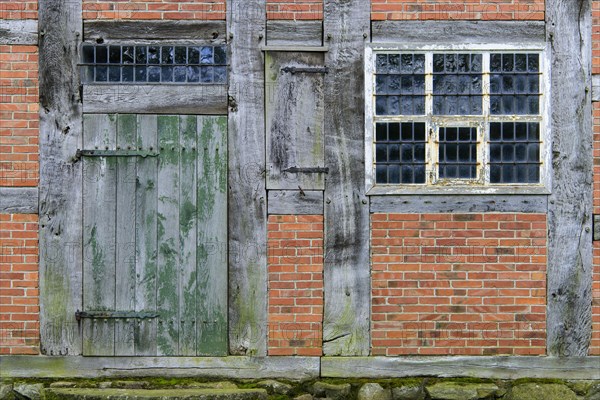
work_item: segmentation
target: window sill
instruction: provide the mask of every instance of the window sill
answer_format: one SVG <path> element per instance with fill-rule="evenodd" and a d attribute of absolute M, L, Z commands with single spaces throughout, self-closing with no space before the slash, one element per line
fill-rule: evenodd
<path fill-rule="evenodd" d="M 368 190 L 366 194 L 369 196 L 392 195 L 463 195 L 480 195 L 484 194 L 491 195 L 550 195 L 551 191 L 543 185 L 529 186 L 508 185 L 504 186 L 422 186 L 418 187 L 414 186 L 386 185 L 377 185 Z"/>

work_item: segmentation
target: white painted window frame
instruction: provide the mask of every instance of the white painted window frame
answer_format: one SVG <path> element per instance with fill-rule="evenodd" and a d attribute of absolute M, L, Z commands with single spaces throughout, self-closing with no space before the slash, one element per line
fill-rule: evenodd
<path fill-rule="evenodd" d="M 550 50 L 545 43 L 509 45 L 461 44 L 380 44 L 372 43 L 366 45 L 364 70 L 365 84 L 365 187 L 367 195 L 417 194 L 421 195 L 460 194 L 551 194 L 551 148 L 552 144 L 550 98 Z M 421 53 L 426 55 L 426 85 L 425 89 L 426 101 L 426 116 L 375 116 L 375 58 L 378 53 Z M 376 122 L 414 122 L 425 121 L 427 134 L 426 151 L 426 184 L 375 184 L 375 138 L 374 131 Z M 433 52 L 459 52 L 483 54 L 482 65 L 483 113 L 478 116 L 433 116 L 432 57 Z M 494 121 L 507 122 L 527 121 L 540 123 L 540 182 L 536 184 L 493 184 L 489 182 L 489 123 Z M 536 115 L 512 115 L 490 116 L 489 111 L 490 59 L 489 54 L 498 52 L 517 53 L 518 52 L 540 53 L 540 113 Z M 479 167 L 477 180 L 438 180 L 437 155 L 437 126 L 459 126 L 478 126 L 478 156 Z"/>

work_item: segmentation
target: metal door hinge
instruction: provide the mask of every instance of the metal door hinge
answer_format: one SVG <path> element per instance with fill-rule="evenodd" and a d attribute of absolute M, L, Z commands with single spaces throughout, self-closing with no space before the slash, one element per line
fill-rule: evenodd
<path fill-rule="evenodd" d="M 82 157 L 143 157 L 141 158 L 150 157 L 155 157 L 160 154 L 152 151 L 132 150 L 86 150 L 78 149 L 75 158 L 79 159 Z"/>
<path fill-rule="evenodd" d="M 330 168 L 326 167 L 291 167 L 284 170 L 283 171 L 283 172 L 294 173 L 323 173 L 328 174 Z"/>
<path fill-rule="evenodd" d="M 80 321 L 82 319 L 125 319 L 129 318 L 134 319 L 141 319 L 156 318 L 160 315 L 156 312 L 143 312 L 127 311 L 81 311 L 77 310 L 75 314 L 76 321 Z"/>
<path fill-rule="evenodd" d="M 330 71 L 328 67 L 284 67 L 280 69 L 283 72 L 287 72 L 292 74 L 304 72 L 302 73 L 322 73 L 326 74 Z"/>

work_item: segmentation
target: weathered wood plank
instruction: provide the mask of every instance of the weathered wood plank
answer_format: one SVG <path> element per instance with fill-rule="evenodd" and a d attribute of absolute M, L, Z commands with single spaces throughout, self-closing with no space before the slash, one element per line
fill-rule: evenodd
<path fill-rule="evenodd" d="M 324 140 L 323 136 L 324 116 L 324 73 L 290 73 L 281 70 L 286 67 L 317 68 L 324 66 L 324 57 L 322 53 L 265 52 L 266 119 L 267 189 L 283 189 L 294 190 L 300 187 L 304 190 L 313 190 L 324 189 L 325 173 L 296 173 L 284 172 L 291 167 L 324 167 Z"/>
<path fill-rule="evenodd" d="M 265 0 L 256 0 L 251 3 L 251 9 L 246 9 L 247 0 L 228 0 L 226 5 L 228 12 L 228 31 L 232 38 L 230 45 L 230 95 L 233 100 L 228 119 L 229 189 L 228 201 L 229 207 L 229 227 L 228 238 L 230 255 L 229 270 L 229 354 L 262 356 L 266 355 L 267 299 L 266 252 L 266 193 L 263 175 L 265 155 L 264 84 L 264 68 L 259 36 L 265 34 Z"/>
<path fill-rule="evenodd" d="M 115 269 L 116 261 L 116 216 L 117 194 L 117 161 L 115 157 L 83 158 L 85 173 L 83 185 L 83 244 L 84 248 L 83 273 L 83 311 L 115 311 L 116 279 Z M 83 319 L 83 355 L 115 355 L 115 321 L 108 319 Z M 87 149 L 104 148 L 111 150 L 116 149 L 117 115 L 100 114 L 98 115 L 85 115 L 83 121 L 83 146 Z"/>
<path fill-rule="evenodd" d="M 157 265 L 158 250 L 157 237 L 157 222 L 158 198 L 157 187 L 158 183 L 157 166 L 157 158 L 137 158 L 136 216 L 136 306 L 135 311 L 156 311 Z M 144 319 L 137 321 L 135 336 L 135 349 L 136 355 L 157 355 L 156 337 L 157 319 Z M 139 115 L 137 131 L 138 146 L 147 151 L 157 151 L 158 147 L 157 124 L 157 115 Z"/>
<path fill-rule="evenodd" d="M 222 115 L 227 114 L 227 85 L 105 85 L 85 84 L 83 88 L 83 109 L 85 113 L 126 113 L 149 114 L 191 114 Z"/>
<path fill-rule="evenodd" d="M 0 187 L 0 213 L 38 214 L 38 194 L 39 196 L 38 188 L 34 187 Z"/>
<path fill-rule="evenodd" d="M 224 44 L 226 39 L 226 25 L 224 21 L 187 21 L 183 20 L 175 21 L 120 21 L 85 21 L 83 27 L 84 41 L 93 41 L 102 40 L 106 43 L 120 43 L 125 42 L 130 43 L 154 41 L 161 41 L 171 43 L 192 41 L 201 44 Z"/>
<path fill-rule="evenodd" d="M 370 213 L 435 213 L 458 212 L 521 212 L 546 213 L 548 209 L 548 195 L 533 196 L 489 195 L 476 195 L 430 196 L 420 196 L 407 195 L 403 196 L 370 196 Z"/>
<path fill-rule="evenodd" d="M 596 75 L 592 75 L 592 101 L 595 102 L 600 101 L 600 74 L 594 74 Z"/>
<path fill-rule="evenodd" d="M 38 20 L 10 20 L 4 19 L 0 21 L 0 45 L 38 45 Z"/>
<path fill-rule="evenodd" d="M 198 125 L 198 157 L 197 161 L 198 181 L 197 191 L 198 205 L 198 243 L 197 278 L 198 301 L 197 318 L 198 340 L 197 355 L 224 356 L 228 354 L 227 293 L 228 278 L 227 265 L 227 165 L 227 117 L 201 116 Z"/>
<path fill-rule="evenodd" d="M 590 343 L 592 326 L 592 200 L 593 186 L 592 181 L 593 165 L 591 88 L 591 0 L 546 0 L 546 14 L 548 30 L 548 41 L 552 47 L 551 76 L 551 93 L 559 95 L 551 96 L 552 121 L 553 189 L 549 202 L 548 229 L 549 233 L 547 277 L 548 304 L 547 309 L 547 353 L 553 356 L 587 356 Z"/>
<path fill-rule="evenodd" d="M 324 210 L 323 191 L 276 191 L 270 190 L 268 193 L 268 215 L 322 215 Z"/>
<path fill-rule="evenodd" d="M 545 25 L 543 21 L 444 21 L 440 20 L 422 21 L 415 21 L 400 20 L 396 21 L 372 21 L 372 42 L 377 43 L 414 43 L 429 44 L 442 42 L 456 45 L 463 44 L 504 44 L 509 43 L 514 45 L 528 43 L 545 43 Z"/>
<path fill-rule="evenodd" d="M 328 42 L 330 49 L 325 58 L 326 64 L 331 70 L 325 77 L 325 111 L 328 116 L 325 122 L 325 161 L 330 170 L 327 179 L 325 193 L 325 227 L 324 294 L 325 300 L 323 333 L 325 355 L 368 355 L 370 347 L 369 327 L 370 303 L 369 232 L 369 215 L 368 202 L 364 192 L 364 101 L 364 88 L 363 65 L 365 36 L 370 33 L 370 3 L 362 0 L 337 1 L 324 0 L 324 32 L 332 37 Z"/>
<path fill-rule="evenodd" d="M 323 42 L 323 25 L 322 21 L 296 21 L 270 20 L 266 23 L 267 41 L 267 46 L 321 46 Z"/>
<path fill-rule="evenodd" d="M 46 33 L 39 41 L 40 111 L 40 180 L 39 185 L 40 199 L 39 204 L 40 226 L 39 236 L 40 244 L 40 315 L 41 353 L 50 355 L 69 354 L 81 354 L 81 335 L 74 316 L 77 309 L 82 309 L 82 258 L 81 254 L 82 238 L 82 163 L 75 160 L 74 156 L 82 141 L 82 124 L 81 101 L 79 93 L 78 52 L 82 35 L 81 28 L 81 0 L 64 1 L 60 0 L 39 0 L 38 5 L 39 29 Z"/>
<path fill-rule="evenodd" d="M 157 355 L 167 356 L 178 355 L 179 331 L 179 280 L 180 270 L 179 205 L 179 164 L 180 160 L 179 151 L 179 118 L 175 116 L 158 116 L 158 136 L 160 153 L 158 172 L 158 211 L 157 215 L 158 235 L 157 302 L 157 309 L 159 313 L 157 333 Z"/>
<path fill-rule="evenodd" d="M 321 376 L 333 378 L 396 378 L 414 376 L 453 377 L 467 377 L 505 379 L 535 378 L 576 379 L 600 379 L 600 357 L 574 358 L 530 357 L 505 357 L 453 356 L 451 357 L 327 357 L 321 359 Z"/>
<path fill-rule="evenodd" d="M 136 182 L 137 170 L 135 157 L 120 157 L 117 160 L 116 195 L 116 270 L 115 309 L 119 311 L 135 311 L 136 295 L 135 231 L 136 223 Z M 137 116 L 130 114 L 117 115 L 117 134 L 116 143 L 118 149 L 137 149 Z M 135 320 L 119 319 L 115 321 L 115 355 L 134 355 Z"/>
<path fill-rule="evenodd" d="M 178 274 L 179 284 L 179 308 L 180 312 L 179 319 L 179 355 L 186 356 L 196 356 L 197 340 L 196 336 L 197 282 L 197 225 L 198 221 L 197 210 L 198 205 L 197 196 L 197 163 L 198 151 L 197 134 L 198 116 L 187 115 L 179 117 L 179 141 L 180 145 L 179 180 L 179 244 L 180 270 Z"/>
<path fill-rule="evenodd" d="M 2 365 L 2 378 L 62 378 L 79 377 L 86 378 L 109 377 L 138 377 L 143 376 L 166 377 L 207 377 L 241 379 L 284 378 L 295 380 L 305 380 L 317 378 L 319 371 L 319 357 L 156 357 L 50 357 L 28 356 L 0 356 L 0 365 Z"/>

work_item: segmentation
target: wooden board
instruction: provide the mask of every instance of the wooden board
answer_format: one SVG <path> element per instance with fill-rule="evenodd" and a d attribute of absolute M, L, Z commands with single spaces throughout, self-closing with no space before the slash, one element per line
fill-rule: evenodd
<path fill-rule="evenodd" d="M 306 21 L 296 20 L 292 21 L 280 20 L 268 20 L 266 25 L 267 41 L 267 46 L 321 46 L 323 42 L 323 25 L 322 21 Z"/>
<path fill-rule="evenodd" d="M 268 211 L 269 215 L 322 215 L 324 206 L 323 195 L 323 191 L 288 191 L 270 190 L 268 193 Z"/>
<path fill-rule="evenodd" d="M 38 20 L 11 20 L 3 19 L 0 28 L 0 45 L 38 45 Z"/>
<path fill-rule="evenodd" d="M 266 101 L 265 105 L 266 123 L 267 189 L 294 189 L 311 190 L 324 189 L 325 173 L 292 173 L 284 171 L 292 167 L 304 168 L 324 167 L 324 140 L 323 136 L 324 114 L 324 73 L 310 73 L 304 72 L 292 73 L 283 71 L 282 68 L 324 68 L 324 58 L 323 53 L 267 52 L 265 54 L 265 75 Z"/>
<path fill-rule="evenodd" d="M 229 272 L 229 354 L 261 356 L 266 355 L 267 300 L 266 217 L 266 193 L 263 173 L 265 156 L 264 86 L 264 66 L 260 35 L 265 35 L 265 0 L 258 0 L 251 3 L 251 10 L 245 9 L 246 0 L 228 0 L 226 5 L 228 12 L 228 32 L 232 39 L 230 43 L 230 91 L 231 105 L 228 119 L 229 189 L 229 233 L 228 237 L 230 257 Z"/>
<path fill-rule="evenodd" d="M 364 88 L 363 65 L 365 37 L 370 31 L 370 3 L 362 0 L 337 1 L 324 0 L 324 31 L 331 35 L 325 61 L 330 70 L 325 79 L 325 165 L 330 168 L 325 187 L 325 214 L 324 305 L 323 346 L 325 355 L 368 355 L 370 347 L 369 327 L 370 305 L 369 230 L 369 215 L 368 202 L 364 192 Z"/>
<path fill-rule="evenodd" d="M 30 187 L 0 187 L 0 213 L 31 214 L 38 214 L 38 188 Z"/>
<path fill-rule="evenodd" d="M 83 89 L 83 112 L 88 113 L 126 113 L 149 114 L 188 114 L 222 115 L 227 113 L 227 85 L 170 85 L 138 85 L 84 84 Z"/>
<path fill-rule="evenodd" d="M 39 0 L 39 28 L 44 34 L 39 43 L 40 131 L 39 157 L 40 161 L 39 203 L 40 279 L 40 319 L 41 353 L 50 355 L 81 354 L 81 337 L 74 312 L 82 308 L 82 197 L 81 193 L 82 163 L 73 158 L 82 143 L 82 118 L 77 69 L 77 56 L 82 34 L 81 0 Z"/>
<path fill-rule="evenodd" d="M 593 146 L 591 95 L 591 0 L 581 0 L 567 2 L 560 0 L 546 0 L 546 11 L 548 40 L 552 47 L 551 76 L 551 107 L 553 117 L 551 121 L 553 165 L 553 189 L 549 201 L 548 229 L 549 233 L 547 277 L 547 353 L 552 356 L 584 356 L 588 354 L 592 327 L 592 201 Z"/>
<path fill-rule="evenodd" d="M 227 330 L 228 325 L 227 308 L 228 257 L 227 242 L 227 117 L 204 116 L 199 118 L 197 137 L 198 137 L 198 154 L 197 161 L 198 183 L 197 187 L 198 213 L 197 241 L 198 245 L 196 270 L 197 274 L 197 354 L 208 356 L 224 356 L 228 353 Z"/>
<path fill-rule="evenodd" d="M 100 39 L 104 42 L 119 44 L 124 42 L 129 43 L 154 41 L 170 43 L 185 42 L 192 42 L 200 44 L 224 44 L 226 39 L 226 25 L 224 21 L 188 21 L 184 20 L 164 21 L 110 21 L 88 20 L 83 23 L 84 41 L 96 41 Z"/>
<path fill-rule="evenodd" d="M 117 159 L 113 157 L 84 158 L 83 207 L 83 311 L 115 311 L 116 279 L 115 269 L 116 261 L 116 241 L 117 235 L 115 222 L 117 202 Z M 83 319 L 83 355 L 114 355 L 115 347 L 115 321 L 111 319 Z M 87 149 L 97 149 L 116 150 L 117 115 L 85 115 L 84 120 L 83 146 Z"/>

